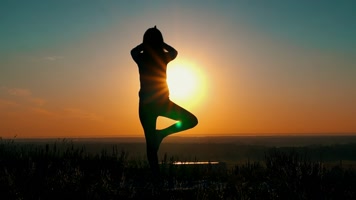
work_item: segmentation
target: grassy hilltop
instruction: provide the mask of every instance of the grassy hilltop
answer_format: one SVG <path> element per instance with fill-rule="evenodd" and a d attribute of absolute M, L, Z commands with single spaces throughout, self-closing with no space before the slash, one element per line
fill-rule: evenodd
<path fill-rule="evenodd" d="M 320 160 L 312 158 L 304 149 L 292 148 L 265 148 L 263 158 L 259 160 L 249 160 L 227 167 L 223 165 L 217 167 L 211 164 L 202 166 L 196 165 L 175 165 L 174 161 L 179 161 L 179 157 L 165 154 L 161 156 L 162 162 L 161 166 L 162 176 L 158 184 L 156 176 L 152 178 L 146 158 L 137 156 L 130 156 L 130 152 L 115 145 L 96 153 L 91 151 L 84 145 L 75 145 L 71 140 L 65 140 L 42 144 L 20 143 L 13 140 L 0 140 L 0 196 L 6 199 L 133 199 L 146 199 L 150 197 L 157 199 L 356 199 L 356 172 L 354 168 L 347 166 L 348 161 L 343 161 L 336 164 L 330 165 Z M 345 154 L 345 149 L 356 148 L 355 145 L 341 145 L 338 149 Z M 195 161 L 200 159 L 196 156 Z"/>

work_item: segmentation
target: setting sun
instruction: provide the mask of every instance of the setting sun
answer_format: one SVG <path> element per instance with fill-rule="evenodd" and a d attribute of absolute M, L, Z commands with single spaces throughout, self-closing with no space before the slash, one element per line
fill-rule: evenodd
<path fill-rule="evenodd" d="M 201 99 L 205 92 L 205 82 L 204 77 L 202 74 L 194 64 L 190 62 L 181 62 L 173 62 L 169 66 L 167 72 L 167 80 L 170 91 L 170 97 L 175 100 L 191 105 L 196 103 Z"/>

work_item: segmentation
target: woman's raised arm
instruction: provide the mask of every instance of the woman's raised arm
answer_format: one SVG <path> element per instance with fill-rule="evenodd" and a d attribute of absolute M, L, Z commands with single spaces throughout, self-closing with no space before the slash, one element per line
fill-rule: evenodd
<path fill-rule="evenodd" d="M 143 45 L 142 43 L 140 44 L 131 50 L 131 54 L 132 58 L 136 61 L 138 58 L 138 57 L 143 50 Z"/>

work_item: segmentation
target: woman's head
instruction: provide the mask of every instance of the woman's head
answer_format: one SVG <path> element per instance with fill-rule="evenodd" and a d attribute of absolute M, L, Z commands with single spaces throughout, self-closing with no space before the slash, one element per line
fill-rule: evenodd
<path fill-rule="evenodd" d="M 144 34 L 143 39 L 143 43 L 145 46 L 155 50 L 159 50 L 163 48 L 163 43 L 164 43 L 162 34 L 161 33 L 156 27 L 155 25 L 153 28 L 149 28 Z"/>

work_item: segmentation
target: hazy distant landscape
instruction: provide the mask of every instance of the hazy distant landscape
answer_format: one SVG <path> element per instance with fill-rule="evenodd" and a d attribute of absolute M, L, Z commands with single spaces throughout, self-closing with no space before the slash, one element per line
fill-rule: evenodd
<path fill-rule="evenodd" d="M 311 135 L 303 134 L 299 135 L 297 134 L 293 135 L 271 136 L 217 136 L 195 137 L 190 137 L 170 136 L 166 138 L 163 143 L 227 143 L 247 145 L 279 146 L 294 146 L 317 145 L 344 144 L 349 143 L 356 143 L 356 132 L 355 134 L 341 135 L 343 134 L 337 135 L 338 134 L 330 135 Z M 66 138 L 64 139 L 76 142 L 99 143 L 145 143 L 144 136 L 140 137 L 106 137 L 84 138 Z M 8 139 L 16 140 L 18 142 L 33 142 L 37 143 L 57 141 L 64 138 L 7 138 Z"/>
<path fill-rule="evenodd" d="M 194 161 L 192 160 L 226 162 L 229 166 L 249 160 L 252 161 L 260 161 L 264 159 L 265 153 L 275 148 L 284 151 L 294 150 L 304 154 L 311 159 L 324 162 L 338 162 L 341 160 L 356 161 L 356 136 L 337 136 L 332 136 L 234 136 L 212 137 L 169 137 L 165 139 L 160 148 L 159 154 L 162 159 L 165 154 L 178 158 L 183 161 Z M 14 139 L 15 143 L 26 145 L 41 145 L 61 142 L 64 141 L 71 144 L 76 148 L 80 148 L 84 147 L 87 152 L 94 154 L 101 153 L 103 150 L 111 152 L 113 147 L 121 151 L 125 151 L 130 158 L 135 158 L 146 159 L 146 152 L 145 139 L 142 137 L 122 137 L 120 138 L 79 138 L 57 139 Z"/>

